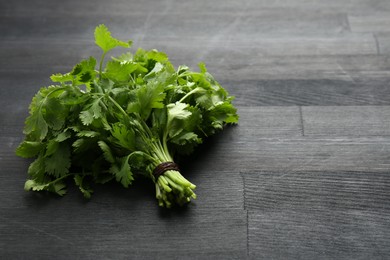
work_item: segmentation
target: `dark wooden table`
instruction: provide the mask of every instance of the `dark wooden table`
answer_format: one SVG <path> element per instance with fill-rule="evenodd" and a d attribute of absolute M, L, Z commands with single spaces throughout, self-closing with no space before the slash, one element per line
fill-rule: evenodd
<path fill-rule="evenodd" d="M 390 259 L 390 0 L 313 0 L 293 0 L 285 1 L 263 0 L 132 1 L 120 0 L 75 1 L 13 0 L 0 3 L 0 259 L 260 259 Z M 49 75 L 58 72 L 67 72 L 82 58 L 99 55 L 99 49 L 94 45 L 93 30 L 100 23 L 106 24 L 117 38 L 134 40 L 134 47 L 156 48 L 167 53 L 174 65 L 186 64 L 195 69 L 197 62 L 204 61 L 215 78 L 235 96 L 241 119 L 239 124 L 214 137 L 184 167 L 184 175 L 198 185 L 196 201 L 181 209 L 165 210 L 158 207 L 154 197 L 153 184 L 139 179 L 129 190 L 114 184 L 97 187 L 91 201 L 85 201 L 75 187 L 70 187 L 66 196 L 62 198 L 41 193 L 25 192 L 23 188 L 29 161 L 15 156 L 14 150 L 23 138 L 22 128 L 32 96 L 41 87 L 49 84 Z"/>

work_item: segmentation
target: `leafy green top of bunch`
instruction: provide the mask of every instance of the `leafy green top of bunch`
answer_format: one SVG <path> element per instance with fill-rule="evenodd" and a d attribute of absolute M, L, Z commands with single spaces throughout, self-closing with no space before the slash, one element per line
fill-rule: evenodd
<path fill-rule="evenodd" d="M 175 154 L 189 154 L 207 137 L 223 129 L 225 124 L 237 123 L 238 116 L 231 102 L 233 98 L 214 79 L 207 71 L 205 65 L 201 63 L 199 72 L 194 72 L 184 65 L 175 69 L 168 59 L 167 55 L 156 50 L 139 49 L 134 53 L 127 52 L 108 61 L 103 69 L 103 61 L 107 53 L 115 47 L 131 48 L 132 42 L 123 42 L 112 37 L 106 26 L 100 24 L 95 31 L 95 42 L 103 51 L 98 70 L 95 58 L 91 57 L 78 63 L 69 73 L 51 75 L 53 85 L 41 88 L 33 98 L 29 108 L 30 115 L 26 120 L 24 129 L 25 139 L 16 150 L 17 155 L 27 158 L 35 158 L 28 170 L 29 178 L 24 186 L 26 190 L 46 190 L 62 195 L 66 192 L 65 178 L 71 177 L 87 199 L 92 194 L 91 183 L 105 183 L 114 179 L 126 187 L 131 184 L 136 174 L 142 174 L 154 179 L 152 172 L 157 165 L 165 161 L 172 161 Z"/>

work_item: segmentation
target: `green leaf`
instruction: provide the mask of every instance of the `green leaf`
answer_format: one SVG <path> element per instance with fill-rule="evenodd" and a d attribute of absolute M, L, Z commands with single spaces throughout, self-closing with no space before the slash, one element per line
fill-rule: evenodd
<path fill-rule="evenodd" d="M 45 157 L 49 156 L 53 154 L 57 151 L 59 144 L 60 143 L 55 140 L 56 139 L 52 139 L 47 142 Z"/>
<path fill-rule="evenodd" d="M 117 159 L 117 163 L 113 164 L 109 171 L 116 177 L 116 181 L 120 182 L 126 189 L 130 184 L 131 184 L 134 179 L 128 162 L 129 156 L 128 156 L 121 158 Z"/>
<path fill-rule="evenodd" d="M 68 144 L 64 143 L 60 143 L 57 148 L 55 152 L 51 155 L 45 158 L 45 170 L 48 174 L 52 175 L 57 178 L 66 175 L 69 171 L 69 169 L 71 165 L 70 154 L 70 150 Z"/>
<path fill-rule="evenodd" d="M 36 110 L 38 111 L 35 111 L 26 119 L 25 124 L 24 132 L 26 135 L 30 135 L 34 140 L 43 140 L 46 136 L 48 132 L 48 125 L 46 122 L 40 109 Z"/>
<path fill-rule="evenodd" d="M 67 130 L 69 129 L 65 129 L 64 132 L 63 132 L 60 133 L 56 136 L 55 141 L 60 142 L 62 142 L 70 138 L 71 137 L 71 133 Z"/>
<path fill-rule="evenodd" d="M 79 137 L 86 137 L 93 138 L 99 136 L 100 134 L 99 132 L 93 131 L 84 130 L 79 132 L 76 135 Z"/>
<path fill-rule="evenodd" d="M 91 124 L 92 123 L 94 118 L 93 115 L 93 111 L 89 110 L 87 110 L 80 112 L 80 113 L 79 117 L 83 124 L 87 126 Z"/>
<path fill-rule="evenodd" d="M 39 191 L 46 190 L 57 194 L 61 196 L 65 195 L 66 191 L 66 185 L 61 182 L 57 180 L 47 183 L 40 183 L 35 180 L 27 180 L 25 183 L 24 189 L 27 191 L 31 190 L 35 191 Z"/>
<path fill-rule="evenodd" d="M 185 124 L 184 120 L 190 117 L 191 116 L 191 112 L 187 110 L 188 104 L 183 103 L 179 102 L 175 102 L 177 103 L 172 103 L 167 105 L 168 115 L 167 125 L 168 133 L 171 138 L 179 134 L 183 131 Z"/>
<path fill-rule="evenodd" d="M 80 190 L 84 196 L 85 198 L 89 199 L 91 196 L 93 192 L 93 191 L 89 186 L 88 188 L 84 182 L 84 177 L 86 176 L 76 175 L 75 174 L 74 179 L 76 186 L 78 186 Z"/>
<path fill-rule="evenodd" d="M 164 86 L 158 83 L 158 82 L 154 81 L 150 82 L 146 85 L 141 86 L 137 91 L 137 95 L 138 101 L 137 100 L 138 107 L 138 111 L 135 111 L 139 113 L 140 113 L 141 117 L 145 120 L 148 118 L 153 108 L 164 108 L 164 104 L 163 102 L 165 98 L 166 94 L 164 91 Z"/>
<path fill-rule="evenodd" d="M 202 62 L 198 64 L 199 67 L 201 72 L 204 73 L 208 72 L 207 71 L 206 65 Z"/>
<path fill-rule="evenodd" d="M 147 59 L 155 60 L 157 62 L 162 63 L 168 60 L 168 55 L 155 49 L 153 49 L 149 51 L 146 54 Z"/>
<path fill-rule="evenodd" d="M 43 148 L 44 150 L 44 144 L 40 142 L 28 141 L 23 141 L 18 147 L 16 150 L 16 155 L 17 155 L 24 158 L 30 158 L 34 157 L 39 154 L 39 153 Z"/>
<path fill-rule="evenodd" d="M 117 57 L 112 57 L 112 59 L 121 63 L 122 64 L 130 63 L 133 62 L 133 54 L 129 52 L 125 52 L 127 53 L 124 53 Z"/>
<path fill-rule="evenodd" d="M 46 189 L 48 186 L 48 184 L 42 184 L 35 182 L 37 181 L 31 180 L 27 180 L 25 183 L 24 189 L 27 191 L 31 190 L 38 191 Z"/>
<path fill-rule="evenodd" d="M 34 179 L 38 181 L 43 181 L 45 177 L 45 159 L 42 152 L 41 152 L 37 158 L 37 159 L 33 161 L 30 165 L 28 169 L 28 174 Z"/>
<path fill-rule="evenodd" d="M 168 123 L 170 120 L 177 119 L 184 119 L 188 118 L 191 114 L 191 112 L 185 109 L 188 107 L 188 104 L 177 102 L 175 103 L 174 104 L 172 103 L 167 105 L 168 111 Z"/>
<path fill-rule="evenodd" d="M 62 196 L 66 194 L 66 185 L 64 183 L 60 182 L 57 182 L 49 186 L 48 191 L 53 192 L 59 195 L 60 196 Z"/>
<path fill-rule="evenodd" d="M 104 24 L 102 24 L 97 27 L 96 27 L 94 35 L 95 37 L 95 43 L 104 51 L 102 52 L 107 52 L 114 48 L 121 46 L 122 47 L 128 48 L 130 47 L 132 43 L 131 41 L 127 42 L 124 42 L 119 40 L 112 37 L 111 34 L 108 29 Z"/>
<path fill-rule="evenodd" d="M 136 148 L 136 140 L 134 131 L 130 128 L 128 128 L 124 125 L 120 123 L 117 123 L 112 126 L 111 133 L 114 138 L 114 142 L 120 146 L 133 152 Z"/>
<path fill-rule="evenodd" d="M 96 63 L 96 59 L 92 57 L 88 58 L 90 59 L 83 60 L 79 63 L 73 67 L 73 69 L 70 73 L 73 77 L 72 83 L 77 86 L 85 84 L 87 87 L 89 89 L 96 75 L 95 69 Z"/>
<path fill-rule="evenodd" d="M 63 74 L 59 73 L 55 74 L 54 74 L 49 78 L 54 82 L 58 82 L 62 83 L 67 82 L 72 82 L 74 78 L 70 73 Z"/>
<path fill-rule="evenodd" d="M 123 63 L 116 61 L 111 61 L 107 63 L 106 68 L 105 76 L 115 81 L 129 81 L 131 73 L 132 73 L 138 69 L 138 65 L 137 64 L 129 63 Z"/>
<path fill-rule="evenodd" d="M 48 98 L 45 103 L 45 111 L 44 118 L 50 128 L 57 130 L 61 129 L 64 124 L 65 124 L 65 120 L 67 115 L 67 112 L 65 107 L 58 98 Z"/>
<path fill-rule="evenodd" d="M 193 132 L 189 132 L 178 135 L 174 138 L 171 139 L 172 142 L 179 145 L 184 145 L 188 143 L 201 143 L 201 139 L 198 136 L 198 135 Z"/>
<path fill-rule="evenodd" d="M 73 152 L 79 154 L 88 153 L 88 151 L 96 151 L 94 150 L 99 148 L 98 147 L 96 140 L 91 138 L 80 138 L 73 142 L 72 146 L 73 148 Z"/>
<path fill-rule="evenodd" d="M 89 125 L 93 122 L 94 119 L 97 119 L 102 117 L 102 109 L 100 105 L 101 98 L 92 101 L 92 103 L 90 104 L 88 109 L 81 112 L 80 113 L 79 117 L 83 124 L 88 126 Z"/>
<path fill-rule="evenodd" d="M 98 144 L 102 151 L 103 151 L 103 155 L 106 160 L 111 163 L 115 163 L 115 160 L 111 150 L 109 146 L 103 141 L 98 141 Z"/>
<path fill-rule="evenodd" d="M 177 153 L 187 155 L 193 152 L 195 147 L 199 144 L 202 143 L 202 139 L 198 137 L 198 135 L 192 132 L 188 132 L 182 131 L 181 133 L 171 139 L 170 142 L 176 145 L 176 151 Z"/>

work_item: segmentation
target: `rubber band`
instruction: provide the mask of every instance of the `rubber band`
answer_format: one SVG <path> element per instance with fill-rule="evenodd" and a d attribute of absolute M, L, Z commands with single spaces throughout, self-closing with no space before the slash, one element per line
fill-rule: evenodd
<path fill-rule="evenodd" d="M 156 181 L 158 177 L 163 174 L 167 171 L 171 170 L 180 171 L 179 167 L 176 163 L 172 162 L 163 162 L 156 166 L 156 167 L 153 171 L 153 175 L 156 179 Z"/>

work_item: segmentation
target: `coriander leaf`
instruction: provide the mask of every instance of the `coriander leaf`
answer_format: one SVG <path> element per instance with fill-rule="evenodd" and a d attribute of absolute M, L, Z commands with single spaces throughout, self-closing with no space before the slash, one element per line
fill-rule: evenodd
<path fill-rule="evenodd" d="M 199 67 L 201 72 L 204 73 L 208 72 L 207 71 L 206 65 L 202 62 L 198 64 Z"/>
<path fill-rule="evenodd" d="M 201 140 L 198 136 L 198 135 L 192 132 L 188 132 L 177 136 L 174 138 L 172 138 L 172 142 L 179 145 L 183 145 L 189 143 L 200 143 L 201 141 Z"/>
<path fill-rule="evenodd" d="M 46 136 L 48 132 L 48 125 L 45 120 L 42 113 L 40 108 L 35 111 L 26 119 L 25 124 L 24 132 L 26 135 L 30 135 L 34 140 L 43 140 Z"/>
<path fill-rule="evenodd" d="M 45 111 L 44 118 L 50 128 L 57 130 L 61 129 L 64 124 L 65 124 L 65 120 L 67 115 L 67 111 L 65 107 L 58 98 L 48 98 L 45 102 Z"/>
<path fill-rule="evenodd" d="M 103 151 L 103 155 L 106 160 L 111 163 L 115 163 L 115 159 L 113 155 L 109 146 L 103 141 L 98 141 L 98 144 L 102 151 Z"/>
<path fill-rule="evenodd" d="M 84 177 L 86 176 L 76 175 L 75 174 L 74 179 L 75 183 L 79 188 L 82 193 L 83 193 L 84 197 L 88 199 L 90 198 L 93 191 L 91 188 L 87 187 L 85 183 L 84 182 Z"/>
<path fill-rule="evenodd" d="M 168 114 L 167 125 L 168 133 L 169 137 L 173 137 L 179 134 L 183 131 L 185 123 L 183 120 L 189 118 L 191 114 L 191 112 L 187 110 L 188 104 L 177 102 L 174 104 L 169 104 L 165 107 L 167 107 Z"/>
<path fill-rule="evenodd" d="M 164 86 L 157 82 L 153 81 L 149 82 L 145 85 L 140 86 L 136 91 L 137 99 L 136 103 L 130 103 L 126 111 L 129 113 L 135 112 L 141 115 L 142 119 L 146 120 L 149 116 L 153 108 L 164 108 L 164 104 L 163 102 L 165 98 L 166 94 L 164 91 Z"/>
<path fill-rule="evenodd" d="M 155 61 L 160 63 L 164 62 L 168 60 L 168 55 L 155 49 L 149 50 L 151 51 L 146 52 L 146 55 L 147 59 L 155 60 Z"/>
<path fill-rule="evenodd" d="M 79 114 L 80 119 L 84 125 L 90 125 L 93 121 L 94 117 L 93 116 L 93 111 L 89 110 L 87 110 L 80 112 L 80 116 Z"/>
<path fill-rule="evenodd" d="M 26 158 L 30 158 L 34 157 L 39 154 L 39 153 L 43 148 L 44 150 L 44 144 L 40 142 L 28 141 L 23 141 L 18 147 L 16 150 L 16 154 L 21 157 Z"/>
<path fill-rule="evenodd" d="M 40 191 L 45 190 L 56 193 L 57 194 L 61 196 L 65 195 L 66 191 L 65 186 L 66 185 L 59 181 L 63 178 L 59 178 L 61 179 L 58 179 L 48 183 L 40 183 L 35 180 L 27 180 L 25 183 L 24 189 L 27 191 L 31 190 L 36 191 Z"/>
<path fill-rule="evenodd" d="M 123 63 L 116 61 L 111 61 L 107 63 L 105 75 L 112 80 L 117 81 L 129 81 L 131 77 L 131 75 L 130 74 L 137 70 L 138 66 L 137 64 L 129 63 Z"/>
<path fill-rule="evenodd" d="M 40 153 L 36 159 L 31 163 L 28 169 L 28 172 L 29 176 L 36 180 L 40 182 L 44 180 L 45 176 L 45 159 L 43 155 L 43 153 Z"/>
<path fill-rule="evenodd" d="M 92 101 L 92 103 L 88 106 L 89 108 L 88 109 L 81 112 L 80 113 L 79 118 L 80 116 L 80 119 L 84 125 L 90 125 L 93 121 L 95 119 L 101 118 L 102 116 L 102 109 L 100 105 L 101 98 Z"/>
<path fill-rule="evenodd" d="M 71 137 L 71 133 L 67 130 L 69 129 L 65 129 L 64 131 L 60 133 L 56 136 L 55 141 L 60 142 L 62 142 L 70 138 Z"/>
<path fill-rule="evenodd" d="M 93 131 L 84 130 L 79 132 L 76 135 L 79 137 L 86 137 L 93 138 L 99 136 L 100 134 L 99 132 Z"/>
<path fill-rule="evenodd" d="M 191 112 L 185 109 L 188 107 L 188 104 L 177 102 L 175 104 L 171 104 L 173 103 L 167 105 L 168 111 L 168 122 L 169 122 L 173 119 L 184 119 L 188 118 L 191 114 Z"/>
<path fill-rule="evenodd" d="M 60 143 L 55 140 L 56 139 L 52 139 L 47 142 L 45 157 L 49 156 L 53 154 L 57 151 L 59 144 Z"/>
<path fill-rule="evenodd" d="M 67 82 L 72 82 L 74 78 L 70 73 L 63 74 L 59 73 L 55 74 L 54 74 L 49 78 L 54 82 L 58 82 L 62 83 Z"/>
<path fill-rule="evenodd" d="M 122 158 L 118 158 L 116 163 L 112 165 L 112 166 L 109 170 L 116 178 L 116 180 L 122 184 L 126 188 L 131 184 L 134 179 L 128 162 L 129 156 L 127 156 Z"/>
<path fill-rule="evenodd" d="M 119 47 L 123 47 L 128 48 L 132 45 L 132 41 L 126 42 L 124 42 L 119 40 L 112 37 L 111 34 L 108 29 L 104 24 L 100 24 L 95 30 L 94 37 L 95 35 L 95 43 L 104 51 L 102 52 L 107 52 L 114 48 Z"/>
<path fill-rule="evenodd" d="M 130 151 L 134 151 L 136 148 L 136 140 L 134 131 L 130 128 L 128 128 L 124 125 L 120 123 L 117 123 L 112 126 L 111 133 L 114 138 L 114 142 L 118 145 Z"/>
<path fill-rule="evenodd" d="M 71 167 L 70 150 L 68 144 L 64 143 L 60 143 L 55 151 L 52 155 L 45 157 L 45 170 L 48 174 L 52 175 L 57 178 L 66 175 L 69 171 L 70 165 Z"/>
<path fill-rule="evenodd" d="M 125 52 L 127 53 L 124 53 L 117 57 L 112 57 L 113 60 L 117 61 L 122 64 L 124 64 L 128 63 L 133 62 L 133 54 L 129 52 Z"/>
<path fill-rule="evenodd" d="M 62 196 L 66 194 L 66 185 L 64 183 L 60 182 L 56 182 L 48 187 L 48 191 L 53 192 L 59 195 L 60 196 Z"/>

